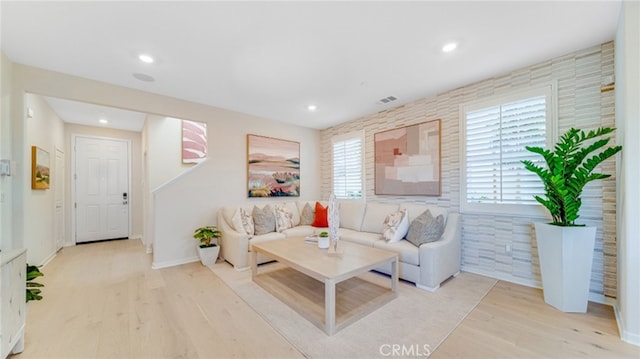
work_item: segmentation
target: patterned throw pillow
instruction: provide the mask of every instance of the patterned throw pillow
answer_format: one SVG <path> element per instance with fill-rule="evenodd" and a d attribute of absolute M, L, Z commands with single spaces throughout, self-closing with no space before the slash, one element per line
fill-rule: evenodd
<path fill-rule="evenodd" d="M 256 206 L 254 206 L 252 214 L 253 219 L 255 228 L 255 235 L 260 235 L 269 233 L 275 231 L 275 216 L 270 206 L 266 204 L 261 210 Z"/>
<path fill-rule="evenodd" d="M 318 202 L 316 202 L 315 209 L 315 215 L 313 223 L 311 225 L 314 227 L 328 227 L 328 221 L 327 217 L 328 207 L 324 207 Z"/>
<path fill-rule="evenodd" d="M 234 228 L 237 232 L 248 234 L 249 236 L 253 236 L 254 232 L 254 223 L 252 215 L 247 212 L 244 208 L 238 208 L 232 218 L 232 224 Z"/>
<path fill-rule="evenodd" d="M 407 236 L 407 240 L 418 247 L 422 244 L 439 240 L 444 232 L 444 218 L 441 214 L 434 218 L 429 210 L 427 210 L 417 217 L 411 222 Z"/>
<path fill-rule="evenodd" d="M 311 225 L 313 222 L 315 218 L 315 214 L 313 209 L 309 203 L 306 203 L 303 208 L 302 213 L 301 211 L 300 225 Z"/>
<path fill-rule="evenodd" d="M 293 216 L 290 212 L 286 205 L 276 205 L 275 208 L 276 232 L 281 232 L 285 230 L 293 227 Z"/>
<path fill-rule="evenodd" d="M 408 217 L 407 210 L 405 209 L 400 211 L 392 213 L 386 217 L 383 226 L 383 235 L 386 240 L 390 243 L 398 242 L 404 238 L 409 228 Z"/>

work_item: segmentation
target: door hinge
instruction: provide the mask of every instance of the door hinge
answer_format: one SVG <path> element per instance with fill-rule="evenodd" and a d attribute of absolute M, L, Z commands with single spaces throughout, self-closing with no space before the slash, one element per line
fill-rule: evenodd
<path fill-rule="evenodd" d="M 74 203 L 74 208 L 78 209 L 77 208 L 77 203 Z"/>

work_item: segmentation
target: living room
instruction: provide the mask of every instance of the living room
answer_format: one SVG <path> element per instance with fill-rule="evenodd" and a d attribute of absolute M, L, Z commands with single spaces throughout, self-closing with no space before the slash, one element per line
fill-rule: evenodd
<path fill-rule="evenodd" d="M 49 149 L 60 148 L 71 154 L 71 134 L 86 131 L 94 136 L 122 137 L 123 133 L 97 129 L 84 129 L 63 123 L 42 101 L 41 95 L 131 109 L 148 115 L 145 129 L 132 138 L 132 172 L 131 202 L 134 207 L 131 234 L 141 239 L 153 255 L 153 268 L 163 268 L 196 261 L 192 235 L 193 228 L 214 221 L 217 209 L 226 205 L 257 203 L 246 197 L 246 135 L 254 134 L 300 142 L 302 190 L 300 200 L 328 199 L 331 192 L 331 141 L 332 137 L 360 131 L 364 132 L 366 180 L 364 194 L 367 201 L 393 202 L 414 200 L 395 196 L 376 196 L 373 187 L 373 135 L 384 130 L 432 120 L 441 120 L 441 169 L 442 191 L 438 197 L 422 197 L 418 200 L 463 213 L 465 223 L 463 229 L 462 270 L 526 286 L 539 286 L 539 271 L 531 242 L 530 218 L 468 213 L 461 211 L 459 110 L 465 103 L 512 88 L 526 88 L 548 83 L 557 84 L 559 117 L 558 128 L 612 126 L 625 129 L 616 133 L 618 143 L 624 144 L 626 153 L 634 153 L 637 110 L 631 103 L 638 85 L 631 65 L 638 62 L 628 41 L 638 21 L 638 4 L 624 3 L 622 16 L 626 19 L 614 40 L 534 63 L 490 78 L 467 82 L 458 87 L 320 130 L 261 118 L 255 116 L 38 68 L 12 61 L 2 52 L 2 158 L 10 158 L 14 164 L 12 177 L 2 177 L 2 250 L 28 247 L 27 258 L 30 263 L 45 264 L 56 254 L 56 247 L 47 240 L 54 227 L 53 195 L 31 191 L 27 183 L 30 146 L 35 144 Z M 625 157 L 617 164 L 618 180 L 608 183 L 591 198 L 598 205 L 583 216 L 602 229 L 591 288 L 591 301 L 603 303 L 617 302 L 621 335 L 625 340 L 638 343 L 638 310 L 637 245 L 632 241 L 638 234 L 633 228 L 637 189 L 631 184 L 637 166 Z M 208 122 L 210 159 L 193 168 L 176 163 L 159 150 L 167 148 L 173 139 L 149 135 L 172 125 L 167 117 Z M 603 79 L 615 75 L 615 91 L 602 91 Z M 71 209 L 69 205 L 66 212 L 66 233 L 72 233 Z M 31 119 L 17 109 L 34 109 Z M 71 158 L 67 155 L 65 168 L 71 168 Z M 69 235 L 63 245 L 74 245 Z M 178 147 L 169 156 L 179 157 Z M 67 203 L 72 203 L 68 184 Z M 39 224 L 34 226 L 32 218 L 39 218 Z M 148 167 L 142 171 L 145 155 Z"/>

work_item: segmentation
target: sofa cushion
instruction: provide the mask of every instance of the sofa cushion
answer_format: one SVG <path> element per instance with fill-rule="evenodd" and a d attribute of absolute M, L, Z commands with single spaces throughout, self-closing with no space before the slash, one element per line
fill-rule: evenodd
<path fill-rule="evenodd" d="M 441 238 L 444 231 L 444 218 L 441 214 L 434 218 L 428 209 L 411 222 L 407 236 L 408 241 L 417 247 L 424 243 L 433 242 Z"/>
<path fill-rule="evenodd" d="M 361 202 L 348 201 L 340 201 L 340 227 L 343 228 L 359 231 L 361 227 L 365 211 L 365 204 Z"/>
<path fill-rule="evenodd" d="M 236 209 L 236 211 L 232 218 L 232 224 L 234 229 L 238 232 L 247 234 L 252 237 L 255 231 L 253 218 L 251 214 L 247 212 L 244 208 L 241 207 Z"/>
<path fill-rule="evenodd" d="M 384 237 L 379 233 L 373 233 L 357 231 L 352 230 L 343 228 L 339 228 L 339 235 L 340 241 L 347 241 L 370 247 L 372 247 L 374 242 L 381 240 Z"/>
<path fill-rule="evenodd" d="M 311 225 L 315 227 L 328 227 L 328 218 L 327 220 L 328 205 L 324 206 L 318 202 L 316 202 L 315 207 L 315 214 L 314 221 Z"/>
<path fill-rule="evenodd" d="M 277 232 L 282 232 L 287 229 L 294 227 L 293 216 L 286 204 L 275 205 L 275 226 Z"/>
<path fill-rule="evenodd" d="M 411 264 L 416 266 L 420 265 L 419 260 L 419 249 L 408 241 L 402 240 L 398 242 L 390 243 L 383 240 L 379 240 L 374 243 L 373 247 L 395 252 L 399 254 L 399 258 L 400 262 Z"/>
<path fill-rule="evenodd" d="M 366 206 L 364 217 L 360 230 L 366 232 L 381 233 L 381 229 L 386 216 L 394 212 L 398 211 L 399 207 L 398 205 L 378 203 L 367 203 Z"/>
<path fill-rule="evenodd" d="M 397 242 L 403 239 L 406 235 L 408 231 L 409 227 L 408 217 L 407 210 L 405 209 L 393 213 L 388 215 L 385 219 L 383 226 L 382 232 L 383 236 L 388 242 L 392 243 Z"/>
<path fill-rule="evenodd" d="M 315 217 L 315 213 L 313 208 L 309 203 L 305 203 L 301 212 L 300 217 L 300 221 L 299 225 L 311 225 L 313 222 Z"/>
<path fill-rule="evenodd" d="M 314 235 L 319 233 L 326 229 L 322 228 L 313 227 L 309 225 L 300 225 L 283 231 L 282 233 L 286 235 L 287 238 L 294 237 L 302 237 Z"/>
<path fill-rule="evenodd" d="M 251 250 L 250 248 L 252 244 L 255 244 L 270 241 L 276 240 L 280 240 L 286 238 L 284 234 L 282 233 L 275 232 L 272 232 L 261 235 L 256 235 L 250 240 L 249 245 L 249 251 Z"/>
<path fill-rule="evenodd" d="M 255 231 L 255 236 L 261 235 L 275 231 L 275 216 L 273 211 L 269 205 L 266 205 L 261 209 L 254 205 L 252 216 L 254 221 Z"/>

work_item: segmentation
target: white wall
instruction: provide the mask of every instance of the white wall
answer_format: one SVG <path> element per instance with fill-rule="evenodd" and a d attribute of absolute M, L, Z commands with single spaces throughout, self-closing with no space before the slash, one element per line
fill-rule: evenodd
<path fill-rule="evenodd" d="M 12 83 L 11 79 L 12 67 L 11 61 L 2 53 L 0 53 L 0 83 L 1 81 L 0 92 L 0 159 L 12 159 L 11 105 L 11 89 Z M 14 177 L 4 176 L 0 176 L 0 250 L 7 251 L 14 248 L 19 248 L 13 244 L 12 216 L 12 182 Z"/>
<path fill-rule="evenodd" d="M 156 189 L 165 183 L 173 179 L 194 166 L 194 164 L 183 164 L 181 155 L 182 137 L 181 119 L 154 115 L 149 115 L 145 121 L 147 141 L 146 147 L 147 153 L 148 177 L 148 185 L 151 191 Z"/>
<path fill-rule="evenodd" d="M 54 192 L 56 184 L 52 180 L 50 190 L 30 190 L 31 162 L 30 156 L 24 163 L 23 170 L 24 178 L 28 179 L 28 189 L 25 197 L 24 208 L 27 215 L 25 216 L 24 245 L 27 249 L 27 263 L 41 265 L 55 255 L 54 216 Z M 64 150 L 64 123 L 44 100 L 41 96 L 28 93 L 25 96 L 25 106 L 33 112 L 33 117 L 25 119 L 26 139 L 26 147 L 27 157 L 31 155 L 31 146 L 37 146 L 49 153 L 52 175 L 54 170 L 56 149 Z"/>
<path fill-rule="evenodd" d="M 624 1 L 622 7 L 616 39 L 616 123 L 621 134 L 618 142 L 624 146 L 621 156 L 622 162 L 619 173 L 617 209 L 620 214 L 617 228 L 618 242 L 618 302 L 616 308 L 616 313 L 622 339 L 640 346 L 640 220 L 640 164 L 637 159 L 640 152 L 640 86 L 640 2 Z"/>

